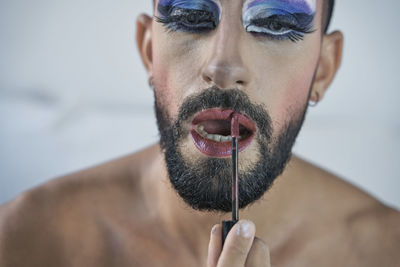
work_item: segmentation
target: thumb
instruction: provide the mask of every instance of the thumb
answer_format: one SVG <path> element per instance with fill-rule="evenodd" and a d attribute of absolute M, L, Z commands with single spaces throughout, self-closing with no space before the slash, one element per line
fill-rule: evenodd
<path fill-rule="evenodd" d="M 255 226 L 253 222 L 246 220 L 242 220 L 236 223 L 229 233 L 227 237 L 220 257 L 218 263 L 218 267 L 242 267 L 244 266 L 249 252 L 253 243 L 255 235 Z"/>

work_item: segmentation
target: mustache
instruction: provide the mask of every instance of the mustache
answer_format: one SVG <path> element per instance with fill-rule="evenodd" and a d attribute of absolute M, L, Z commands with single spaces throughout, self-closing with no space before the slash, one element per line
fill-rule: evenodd
<path fill-rule="evenodd" d="M 178 116 L 174 128 L 180 129 L 180 122 L 186 122 L 196 114 L 204 110 L 214 108 L 231 109 L 246 116 L 255 123 L 262 137 L 271 137 L 271 119 L 267 109 L 264 105 L 252 103 L 248 95 L 243 91 L 236 89 L 220 89 L 217 87 L 213 86 L 197 94 L 187 97 L 184 101 L 179 110 Z"/>

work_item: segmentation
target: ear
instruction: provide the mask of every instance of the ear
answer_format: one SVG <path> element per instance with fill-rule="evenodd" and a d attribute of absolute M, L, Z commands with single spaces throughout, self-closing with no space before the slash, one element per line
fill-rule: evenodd
<path fill-rule="evenodd" d="M 138 50 L 145 68 L 150 78 L 152 75 L 152 18 L 145 14 L 140 14 L 137 20 L 136 26 L 137 28 L 136 35 L 136 39 Z"/>
<path fill-rule="evenodd" d="M 323 97 L 326 91 L 333 80 L 336 74 L 341 62 L 342 57 L 343 41 L 343 35 L 340 31 L 335 31 L 331 33 L 323 36 L 320 57 L 315 78 L 310 97 L 310 101 L 316 102 L 320 101 Z"/>

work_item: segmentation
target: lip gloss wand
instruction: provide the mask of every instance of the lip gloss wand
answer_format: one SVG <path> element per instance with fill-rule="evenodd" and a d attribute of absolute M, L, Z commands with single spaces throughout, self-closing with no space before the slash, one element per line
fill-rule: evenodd
<path fill-rule="evenodd" d="M 222 221 L 222 243 L 224 244 L 226 238 L 229 232 L 234 225 L 238 222 L 239 218 L 239 204 L 238 173 L 238 148 L 239 128 L 238 115 L 236 114 L 232 115 L 231 125 L 232 147 L 232 220 L 228 221 Z"/>

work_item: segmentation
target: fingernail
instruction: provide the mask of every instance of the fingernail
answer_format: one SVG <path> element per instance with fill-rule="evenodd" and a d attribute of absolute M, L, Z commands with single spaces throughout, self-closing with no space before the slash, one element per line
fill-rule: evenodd
<path fill-rule="evenodd" d="M 217 227 L 217 225 L 214 225 L 211 231 L 211 234 L 215 234 Z"/>
<path fill-rule="evenodd" d="M 252 224 L 248 221 L 242 221 L 237 229 L 237 235 L 240 235 L 246 238 L 250 238 L 252 235 Z"/>

